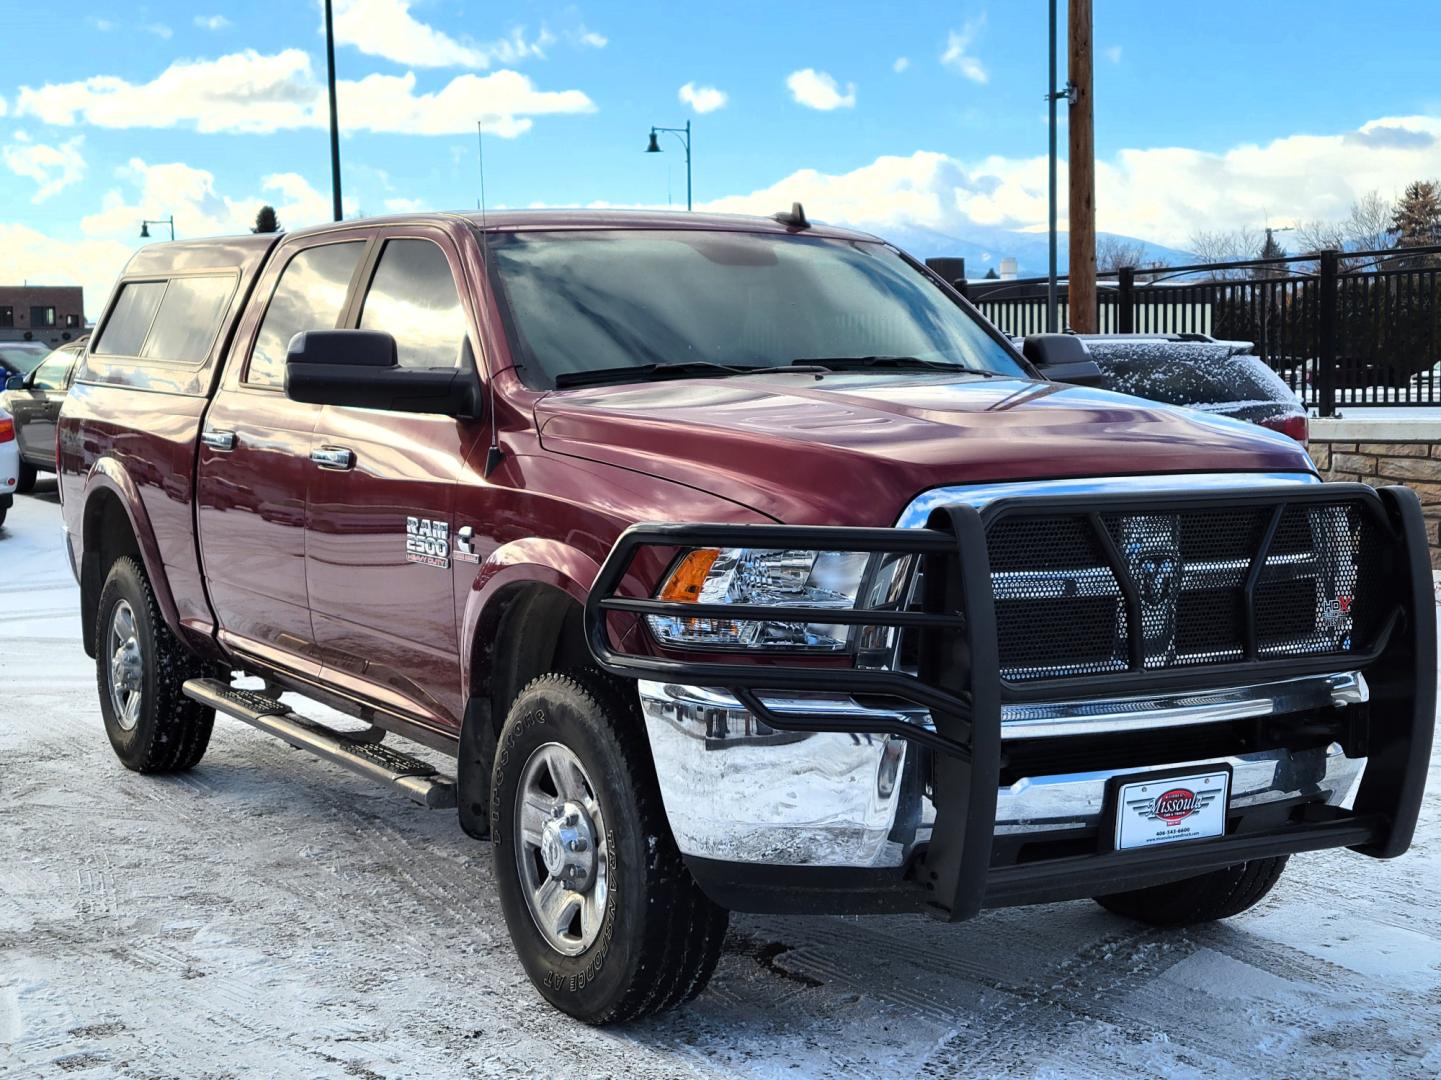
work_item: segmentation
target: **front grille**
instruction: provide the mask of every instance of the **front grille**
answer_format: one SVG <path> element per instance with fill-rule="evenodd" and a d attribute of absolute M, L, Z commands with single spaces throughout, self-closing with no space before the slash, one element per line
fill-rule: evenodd
<path fill-rule="evenodd" d="M 988 529 L 987 539 L 996 609 L 1002 677 L 1012 682 L 1140 670 L 1163 670 L 1258 659 L 1360 654 L 1369 648 L 1390 609 L 1380 575 L 1385 546 L 1381 527 L 1358 498 L 1336 500 L 1167 509 L 1003 513 Z"/>

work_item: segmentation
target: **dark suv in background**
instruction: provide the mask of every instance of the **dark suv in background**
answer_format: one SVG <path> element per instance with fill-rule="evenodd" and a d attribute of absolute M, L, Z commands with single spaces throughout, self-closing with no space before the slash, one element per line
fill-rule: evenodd
<path fill-rule="evenodd" d="M 23 495 L 33 490 L 39 471 L 54 472 L 56 468 L 56 424 L 73 377 L 77 360 L 84 352 L 87 336 L 52 351 L 27 373 L 9 375 L 4 384 L 4 392 L 0 396 L 0 409 L 12 414 L 20 458 L 20 473 L 15 491 Z"/>

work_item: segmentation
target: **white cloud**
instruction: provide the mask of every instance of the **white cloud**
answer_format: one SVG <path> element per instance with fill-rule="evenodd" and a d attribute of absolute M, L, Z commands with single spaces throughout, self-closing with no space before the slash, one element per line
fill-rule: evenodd
<path fill-rule="evenodd" d="M 426 205 L 426 200 L 418 198 L 395 197 L 384 199 L 384 207 L 393 213 L 410 213 L 422 210 Z"/>
<path fill-rule="evenodd" d="M 103 32 L 109 32 L 115 28 L 115 23 L 110 20 L 94 16 L 90 16 L 87 20 L 92 27 L 98 31 Z"/>
<path fill-rule="evenodd" d="M 367 54 L 418 67 L 465 67 L 483 69 L 494 63 L 509 64 L 544 56 L 544 50 L 555 38 L 543 27 L 535 38 L 527 40 L 521 27 L 514 28 L 508 36 L 490 43 L 479 43 L 458 39 L 411 15 L 412 0 L 340 0 L 333 7 L 335 37 L 338 44 L 352 46 Z"/>
<path fill-rule="evenodd" d="M 690 106 L 696 113 L 703 114 L 718 110 L 727 104 L 728 94 L 712 86 L 698 86 L 693 82 L 688 82 L 679 88 L 678 97 L 681 102 Z"/>
<path fill-rule="evenodd" d="M 86 311 L 92 317 L 97 315 L 115 279 L 134 250 L 133 244 L 110 239 L 100 240 L 60 241 L 25 224 L 0 222 L 0 280 L 13 282 L 26 281 L 32 284 L 66 284 L 83 286 Z"/>
<path fill-rule="evenodd" d="M 808 68 L 793 72 L 787 77 L 786 84 L 796 102 L 807 107 L 823 111 L 854 107 L 856 100 L 855 83 L 848 83 L 843 94 L 836 80 L 829 74 Z"/>
<path fill-rule="evenodd" d="M 894 73 L 902 73 L 906 71 L 910 65 L 909 57 L 901 56 L 894 61 L 892 66 Z"/>
<path fill-rule="evenodd" d="M 33 180 L 39 187 L 31 200 L 36 203 L 41 202 L 81 179 L 86 172 L 86 162 L 81 152 L 84 136 L 76 136 L 57 146 L 53 146 L 31 142 L 23 133 L 17 133 L 15 143 L 4 147 L 0 154 L 7 168 L 17 175 Z"/>
<path fill-rule="evenodd" d="M 1104 51 L 1104 56 L 1113 64 L 1117 64 L 1121 62 L 1123 54 L 1123 48 L 1120 44 L 1107 47 Z"/>
<path fill-rule="evenodd" d="M 7 115 L 8 107 L 6 100 L 3 96 L 0 96 L 0 117 Z"/>
<path fill-rule="evenodd" d="M 989 74 L 980 60 L 971 53 L 971 47 L 985 23 L 985 15 L 966 20 L 961 30 L 949 32 L 946 47 L 941 56 L 941 63 L 968 79 L 981 84 L 988 82 Z"/>
<path fill-rule="evenodd" d="M 248 232 L 262 204 L 274 205 L 283 228 L 294 229 L 330 220 L 332 209 L 329 192 L 316 190 L 305 178 L 293 172 L 263 176 L 257 193 L 236 199 L 217 191 L 213 173 L 178 162 L 151 164 L 134 157 L 116 172 L 119 185 L 105 194 L 97 211 L 80 219 L 81 239 L 70 240 L 54 237 L 17 222 L 0 222 L 0 280 L 23 280 L 47 284 L 80 284 L 84 289 L 88 314 L 95 316 L 124 265 L 141 243 L 138 234 L 141 219 L 174 216 L 177 234 L 182 238 Z M 353 200 L 345 201 L 346 214 L 357 212 Z"/>
<path fill-rule="evenodd" d="M 193 126 L 197 131 L 267 133 L 279 130 L 328 126 L 325 88 L 313 72 L 309 55 L 297 48 L 270 55 L 247 50 L 210 60 L 178 60 L 149 83 L 132 83 L 115 76 L 94 76 L 82 81 L 21 88 L 15 109 L 17 116 L 32 116 L 55 127 L 84 123 L 111 128 L 161 128 Z M 416 93 L 416 75 L 369 75 L 357 81 L 341 80 L 337 86 L 342 130 L 422 134 L 473 133 L 476 120 L 484 121 L 487 133 L 512 138 L 531 128 L 530 116 L 594 111 L 594 104 L 581 90 L 540 91 L 518 71 L 502 70 L 483 76 L 462 74 L 434 93 Z"/>
<path fill-rule="evenodd" d="M 574 40 L 582 46 L 599 49 L 607 46 L 609 40 L 604 34 L 588 30 L 582 25 L 575 31 Z"/>
<path fill-rule="evenodd" d="M 231 26 L 230 20 L 221 14 L 207 16 L 197 15 L 194 19 L 194 25 L 200 28 L 215 31 L 223 30 Z"/>
<path fill-rule="evenodd" d="M 1097 228 L 1183 248 L 1196 228 L 1227 230 L 1283 221 L 1343 218 L 1354 199 L 1374 189 L 1392 199 L 1409 178 L 1441 175 L 1441 116 L 1376 119 L 1355 130 L 1339 134 L 1287 136 L 1263 145 L 1242 144 L 1220 153 L 1177 147 L 1129 149 L 1097 162 Z M 908 156 L 886 156 L 841 175 L 802 170 L 758 191 L 708 202 L 702 209 L 721 212 L 768 214 L 798 198 L 813 218 L 885 231 L 896 226 L 919 226 L 962 237 L 971 226 L 995 226 L 1029 231 L 1044 230 L 1047 211 L 1046 157 L 961 160 L 940 153 L 920 151 Z"/>
<path fill-rule="evenodd" d="M 164 40 L 168 40 L 173 36 L 173 32 L 169 26 L 161 23 L 151 23 L 143 26 L 142 29 Z"/>

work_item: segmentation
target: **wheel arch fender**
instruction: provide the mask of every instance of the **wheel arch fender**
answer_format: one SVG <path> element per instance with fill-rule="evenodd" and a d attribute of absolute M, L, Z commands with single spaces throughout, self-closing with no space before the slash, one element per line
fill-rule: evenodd
<path fill-rule="evenodd" d="M 85 485 L 82 518 L 80 573 L 84 646 L 93 657 L 96 610 L 108 565 L 116 558 L 128 554 L 137 556 L 143 565 L 162 616 L 171 631 L 180 634 L 179 617 L 152 524 L 136 484 L 121 462 L 112 457 L 102 457 L 93 465 Z"/>
<path fill-rule="evenodd" d="M 494 551 L 477 573 L 466 601 L 460 639 L 468 645 L 468 662 L 463 673 L 466 698 L 478 692 L 485 666 L 480 662 L 485 643 L 492 639 L 515 594 L 528 589 L 544 589 L 562 593 L 582 609 L 600 567 L 599 561 L 575 546 L 561 541 L 542 538 L 526 538 L 503 545 Z"/>
<path fill-rule="evenodd" d="M 466 832 L 480 839 L 488 835 L 490 775 L 496 746 L 511 696 L 532 677 L 553 667 L 563 657 L 562 666 L 584 659 L 575 655 L 584 644 L 579 622 L 587 594 L 600 568 L 596 559 L 570 544 L 543 538 L 526 538 L 498 547 L 479 569 L 465 601 L 460 640 L 463 644 L 462 686 L 466 704 L 458 749 L 457 778 L 460 821 Z M 509 619 L 515 619 L 516 633 L 505 631 Z"/>

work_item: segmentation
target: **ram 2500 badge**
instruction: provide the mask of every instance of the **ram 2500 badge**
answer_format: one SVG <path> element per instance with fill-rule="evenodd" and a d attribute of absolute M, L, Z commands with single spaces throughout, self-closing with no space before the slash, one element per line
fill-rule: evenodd
<path fill-rule="evenodd" d="M 492 845 L 501 903 L 517 953 L 541 996 L 585 1022 L 626 1021 L 698 995 L 716 964 L 729 912 L 923 912 L 958 921 L 990 906 L 1091 897 L 1118 914 L 1165 926 L 1234 915 L 1266 895 L 1291 855 L 1333 847 L 1384 858 L 1405 852 L 1415 827 L 1432 737 L 1435 651 L 1431 576 L 1419 504 L 1409 490 L 1322 483 L 1299 443 L 1261 428 L 1051 380 L 926 268 L 874 237 L 810 224 L 798 208 L 770 219 L 615 213 L 428 215 L 141 249 L 123 272 L 82 360 L 59 424 L 60 491 L 106 732 L 123 765 L 146 773 L 188 769 L 200 762 L 219 711 L 436 807 L 456 807 L 464 829 Z M 316 724 L 293 695 L 333 706 L 369 723 L 361 733 Z M 453 779 L 393 744 L 412 739 L 456 759 Z"/>

